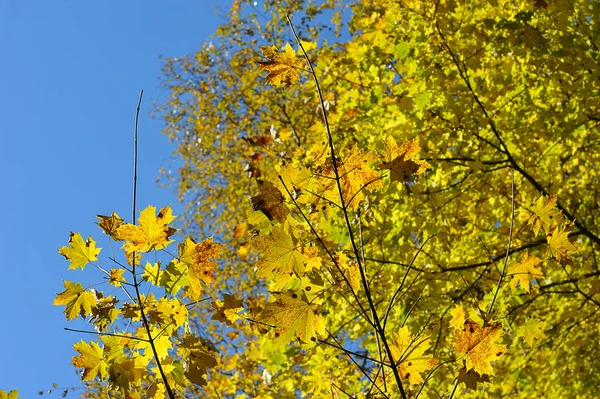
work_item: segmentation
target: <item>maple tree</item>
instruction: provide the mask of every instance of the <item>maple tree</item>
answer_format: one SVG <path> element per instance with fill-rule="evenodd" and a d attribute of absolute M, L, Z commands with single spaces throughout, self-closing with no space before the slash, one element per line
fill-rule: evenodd
<path fill-rule="evenodd" d="M 393 1 L 348 2 L 268 1 L 260 9 L 249 1 L 235 1 L 213 40 L 191 56 L 167 60 L 164 71 L 171 98 L 160 110 L 182 163 L 175 177 L 181 200 L 188 204 L 182 223 L 187 237 L 171 251 L 176 233 L 170 208 L 145 208 L 135 226 L 116 215 L 99 217 L 99 225 L 111 240 L 122 242 L 125 260 L 108 270 L 98 264 L 96 241 L 76 233 L 59 252 L 69 260 L 71 269 L 97 266 L 122 297 L 68 281 L 54 303 L 65 306 L 66 319 L 87 318 L 101 334 L 97 341 L 75 343 L 74 366 L 83 369 L 82 379 L 91 380 L 87 396 L 160 397 L 403 397 L 586 397 L 600 387 L 597 336 L 600 323 L 598 200 L 599 127 L 598 7 L 590 1 Z M 145 294 L 137 292 L 142 283 L 153 287 Z M 198 243 L 191 237 L 210 237 Z"/>

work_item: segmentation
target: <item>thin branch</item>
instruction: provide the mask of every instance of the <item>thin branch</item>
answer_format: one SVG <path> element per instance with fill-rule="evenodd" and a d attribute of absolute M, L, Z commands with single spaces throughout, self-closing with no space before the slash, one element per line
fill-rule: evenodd
<path fill-rule="evenodd" d="M 136 270 L 136 254 L 134 251 L 131 257 L 132 269 L 132 273 L 137 300 L 139 304 L 141 317 L 146 331 L 151 348 L 167 393 L 170 399 L 175 399 L 175 395 L 172 390 L 162 367 L 153 338 L 151 334 L 150 327 L 141 299 L 141 295 L 139 289 L 140 284 L 137 279 Z M 138 130 L 139 114 L 143 93 L 141 89 L 138 104 L 136 110 L 134 136 L 134 156 L 133 179 L 132 217 L 132 224 L 136 225 L 137 181 L 138 146 Z"/>
<path fill-rule="evenodd" d="M 512 237 L 514 224 L 515 208 L 515 196 L 514 173 L 514 169 L 511 174 L 511 217 L 509 231 L 509 236 L 507 248 L 506 253 L 504 260 L 502 272 L 499 279 L 494 295 L 487 312 L 488 315 L 491 314 L 494 305 L 504 277 L 506 273 L 508 259 L 510 254 L 510 250 L 512 242 Z"/>
<path fill-rule="evenodd" d="M 131 339 L 144 342 L 149 342 L 149 340 L 141 338 L 135 337 L 119 334 L 110 333 L 106 333 L 94 331 L 81 330 L 77 329 L 73 329 L 65 327 L 64 330 L 88 334 L 92 334 L 100 336 L 110 336 Z"/>

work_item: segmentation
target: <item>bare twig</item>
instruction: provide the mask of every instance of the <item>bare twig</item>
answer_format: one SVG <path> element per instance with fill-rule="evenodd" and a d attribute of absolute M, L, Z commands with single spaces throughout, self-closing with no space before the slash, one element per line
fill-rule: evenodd
<path fill-rule="evenodd" d="M 170 399 L 175 399 L 175 395 L 172 390 L 163 370 L 151 332 L 150 327 L 141 299 L 141 295 L 139 289 L 140 284 L 137 279 L 136 270 L 136 253 L 133 251 L 131 258 L 132 273 L 137 300 L 139 304 L 141 317 L 148 337 L 148 341 L 150 345 L 166 390 Z M 139 113 L 144 90 L 141 90 L 136 110 L 134 134 L 134 156 L 133 179 L 132 219 L 132 224 L 136 225 L 136 212 L 137 190 L 137 170 L 138 148 L 138 131 Z"/>

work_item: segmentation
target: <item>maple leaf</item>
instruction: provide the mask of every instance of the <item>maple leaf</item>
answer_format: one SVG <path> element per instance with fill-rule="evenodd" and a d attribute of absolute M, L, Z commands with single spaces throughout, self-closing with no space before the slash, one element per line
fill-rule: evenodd
<path fill-rule="evenodd" d="M 429 337 L 414 337 L 410 332 L 407 326 L 403 326 L 399 331 L 392 334 L 392 341 L 390 348 L 398 369 L 399 374 L 403 380 L 408 379 L 411 384 L 420 384 L 423 380 L 421 373 L 430 369 L 435 366 L 437 362 L 432 355 L 427 355 L 423 354 L 430 348 L 430 341 Z"/>
<path fill-rule="evenodd" d="M 450 313 L 452 317 L 452 318 L 450 322 L 450 328 L 457 328 L 462 327 L 464 322 L 467 315 L 462 306 L 462 305 L 458 304 Z"/>
<path fill-rule="evenodd" d="M 105 360 L 103 350 L 96 342 L 92 342 L 88 343 L 82 340 L 78 343 L 74 344 L 74 349 L 81 354 L 72 358 L 72 363 L 75 367 L 84 369 L 82 376 L 82 381 L 88 381 L 92 380 L 97 376 L 103 380 L 108 376 L 108 364 Z"/>
<path fill-rule="evenodd" d="M 281 84 L 289 85 L 298 81 L 299 79 L 298 70 L 303 70 L 303 62 L 301 57 L 297 57 L 295 52 L 289 43 L 286 44 L 283 52 L 279 52 L 275 46 L 260 46 L 264 57 L 268 59 L 268 61 L 259 62 L 259 66 L 269 72 L 266 78 L 266 82 L 280 88 Z"/>
<path fill-rule="evenodd" d="M 289 211 L 288 207 L 285 205 L 283 196 L 279 189 L 269 182 L 266 182 L 259 180 L 258 183 L 260 191 L 259 195 L 251 197 L 252 208 L 262 212 L 271 220 L 275 219 L 283 223 Z"/>
<path fill-rule="evenodd" d="M 123 276 L 123 275 L 125 271 L 124 269 L 116 268 L 111 268 L 110 272 L 109 281 L 110 284 L 117 287 L 120 287 L 122 282 L 126 282 L 126 280 Z"/>
<path fill-rule="evenodd" d="M 472 369 L 481 375 L 494 373 L 490 362 L 497 360 L 499 356 L 506 352 L 506 346 L 495 343 L 502 337 L 503 333 L 500 323 L 490 322 L 481 327 L 471 319 L 467 319 L 462 329 L 456 329 L 454 333 L 454 343 L 453 350 L 466 354 L 466 370 L 468 371 Z"/>
<path fill-rule="evenodd" d="M 110 236 L 113 240 L 118 241 L 122 240 L 117 238 L 117 232 L 119 227 L 123 224 L 123 220 L 117 213 L 113 212 L 111 216 L 96 215 L 99 220 L 100 221 L 95 223 L 102 229 L 104 233 Z"/>
<path fill-rule="evenodd" d="M 215 367 L 217 363 L 213 354 L 214 350 L 207 342 L 200 338 L 190 334 L 186 334 L 182 338 L 178 345 L 177 354 L 183 357 L 186 363 L 185 375 L 191 382 L 197 385 L 206 385 L 207 381 L 204 377 L 208 368 Z"/>
<path fill-rule="evenodd" d="M 196 243 L 191 237 L 187 237 L 186 240 L 178 245 L 178 260 L 188 266 L 189 286 L 188 286 L 191 297 L 196 300 L 199 299 L 202 288 L 200 282 L 204 284 L 209 287 L 214 279 L 214 270 L 217 264 L 210 260 L 218 258 L 221 250 L 221 245 L 213 242 L 211 236 L 201 243 Z"/>
<path fill-rule="evenodd" d="M 54 300 L 53 304 L 57 306 L 64 305 L 66 306 L 64 313 L 66 314 L 67 320 L 75 319 L 79 315 L 85 318 L 86 316 L 90 315 L 97 306 L 97 302 L 96 295 L 91 291 L 86 291 L 81 284 L 67 281 L 63 281 L 65 291 L 58 293 Z"/>
<path fill-rule="evenodd" d="M 406 141 L 398 147 L 396 140 L 390 134 L 386 139 L 384 144 L 385 146 L 384 157 L 385 161 L 377 166 L 380 168 L 390 170 L 390 181 L 409 182 L 413 180 L 415 176 L 421 173 L 431 166 L 426 161 L 413 159 L 420 150 L 420 146 L 418 142 L 414 141 Z"/>
<path fill-rule="evenodd" d="M 570 252 L 574 252 L 578 251 L 579 247 L 575 244 L 571 243 L 568 236 L 570 231 L 566 231 L 564 227 L 557 226 L 552 232 L 547 234 L 548 249 L 552 257 L 559 261 L 571 259 Z"/>
<path fill-rule="evenodd" d="M 345 205 L 351 208 L 357 208 L 360 202 L 364 197 L 364 190 L 373 191 L 383 187 L 380 173 L 372 169 L 370 165 L 376 162 L 377 158 L 372 153 L 359 151 L 358 147 L 354 146 L 349 154 L 338 165 L 338 172 L 343 198 Z M 335 203 L 339 200 L 339 196 L 337 186 L 332 178 L 335 178 L 334 169 L 329 160 L 321 173 L 329 179 L 320 179 L 321 186 L 319 191 L 323 192 L 323 197 Z"/>
<path fill-rule="evenodd" d="M 546 324 L 545 322 L 538 321 L 532 318 L 528 318 L 524 324 L 519 326 L 517 330 L 517 337 L 521 337 L 527 342 L 530 347 L 534 347 L 533 346 L 534 339 L 545 339 L 546 336 L 543 330 Z"/>
<path fill-rule="evenodd" d="M 175 219 L 172 213 L 170 206 L 165 207 L 161 209 L 157 216 L 155 216 L 156 208 L 152 206 L 149 206 L 140 212 L 139 225 L 135 225 L 127 223 L 118 227 L 116 235 L 119 240 L 125 240 L 124 248 L 129 257 L 134 252 L 149 252 L 153 250 L 163 249 L 173 241 L 169 239 L 177 230 L 167 225 Z"/>
<path fill-rule="evenodd" d="M 544 278 L 540 268 L 536 265 L 542 261 L 535 256 L 529 256 L 528 251 L 526 251 L 523 256 L 520 262 L 511 264 L 508 269 L 508 274 L 513 276 L 510 283 L 511 288 L 514 290 L 518 283 L 521 288 L 527 292 L 530 292 L 530 284 L 533 279 L 538 280 Z"/>
<path fill-rule="evenodd" d="M 319 336 L 324 335 L 326 331 L 324 319 L 321 315 L 321 306 L 309 303 L 305 296 L 300 297 L 292 291 L 273 294 L 276 299 L 274 302 L 267 303 L 264 308 L 259 314 L 256 320 L 269 325 L 276 325 L 275 334 L 280 343 L 287 343 L 291 341 L 294 336 L 304 343 L 312 342 L 316 342 Z"/>
<path fill-rule="evenodd" d="M 122 357 L 118 358 L 111 362 L 108 370 L 110 382 L 115 386 L 122 388 L 127 393 L 129 392 L 131 384 L 141 380 L 146 369 L 140 356 L 137 356 L 132 358 Z M 129 398 L 129 395 L 125 396 Z"/>
<path fill-rule="evenodd" d="M 58 250 L 60 254 L 70 261 L 69 269 L 75 269 L 79 267 L 83 270 L 89 262 L 98 260 L 97 256 L 100 252 L 102 248 L 96 248 L 96 243 L 90 236 L 85 242 L 80 234 L 71 232 L 69 242 L 69 246 L 63 246 Z"/>
<path fill-rule="evenodd" d="M 561 211 L 555 209 L 557 205 L 557 195 L 552 195 L 545 197 L 543 195 L 538 198 L 532 211 L 533 215 L 529 218 L 528 224 L 532 225 L 532 229 L 536 237 L 539 231 L 544 225 L 547 230 L 551 226 L 560 222 L 561 218 Z"/>
<path fill-rule="evenodd" d="M 97 299 L 96 302 L 96 307 L 92 307 L 92 314 L 89 319 L 94 325 L 97 330 L 101 331 L 105 331 L 109 325 L 113 323 L 119 316 L 121 314 L 120 309 L 115 308 L 119 301 L 114 296 L 102 297 L 100 293 L 96 292 Z"/>
<path fill-rule="evenodd" d="M 19 397 L 18 390 L 12 390 L 7 393 L 6 391 L 2 390 L 0 390 L 0 399 L 18 399 Z"/>
<path fill-rule="evenodd" d="M 145 340 L 139 340 L 136 344 L 136 348 L 139 350 L 143 350 L 143 357 L 146 364 L 154 357 L 152 346 L 149 341 L 152 336 L 154 346 L 158 357 L 158 361 L 165 359 L 168 355 L 168 351 L 172 348 L 173 344 L 168 334 L 168 329 L 158 328 L 151 326 L 150 329 L 150 338 L 144 327 L 137 328 L 136 336 Z"/>
<path fill-rule="evenodd" d="M 463 382 L 467 388 L 473 390 L 477 390 L 477 382 L 490 382 L 489 375 L 485 374 L 481 375 L 472 369 L 467 372 L 465 367 L 464 367 L 459 370 L 458 382 Z"/>
<path fill-rule="evenodd" d="M 255 238 L 252 242 L 252 246 L 262 254 L 263 256 L 256 266 L 258 270 L 258 277 L 269 277 L 275 271 L 273 279 L 278 290 L 293 279 L 294 274 L 299 274 L 303 273 L 305 269 L 306 257 L 294 244 L 291 235 L 287 234 L 280 226 L 274 226 L 269 235 L 262 235 Z"/>
<path fill-rule="evenodd" d="M 189 287 L 190 283 L 190 276 L 188 272 L 188 267 L 184 263 L 179 261 L 175 259 L 168 264 L 161 278 L 161 286 L 165 287 L 167 292 L 175 296 L 179 290 L 183 288 L 184 290 Z"/>
<path fill-rule="evenodd" d="M 223 294 L 223 301 L 219 300 L 213 303 L 215 311 L 211 319 L 220 321 L 226 323 L 227 325 L 231 325 L 241 317 L 237 314 L 243 309 L 243 300 L 237 300 L 234 295 L 227 294 Z"/>

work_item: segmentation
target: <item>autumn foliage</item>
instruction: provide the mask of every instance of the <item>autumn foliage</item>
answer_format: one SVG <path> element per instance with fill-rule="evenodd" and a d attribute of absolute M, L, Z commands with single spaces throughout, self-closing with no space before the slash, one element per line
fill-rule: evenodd
<path fill-rule="evenodd" d="M 340 2 L 268 1 L 264 6 L 236 0 L 212 41 L 188 57 L 166 60 L 164 71 L 171 98 L 159 108 L 182 163 L 177 173 L 162 176 L 175 183 L 187 210 L 178 223 L 170 208 L 145 208 L 134 225 L 115 215 L 98 217 L 101 230 L 122 249 L 122 257 L 103 260 L 95 239 L 75 232 L 59 251 L 69 262 L 69 269 L 99 268 L 113 290 L 66 281 L 54 304 L 64 306 L 67 320 L 83 317 L 92 324 L 99 337 L 76 342 L 73 363 L 88 383 L 87 396 L 256 398 L 329 397 L 413 398 L 418 397 L 589 397 L 600 388 L 599 346 L 600 306 L 598 217 L 600 137 L 598 6 L 588 1 L 372 1 Z"/>

